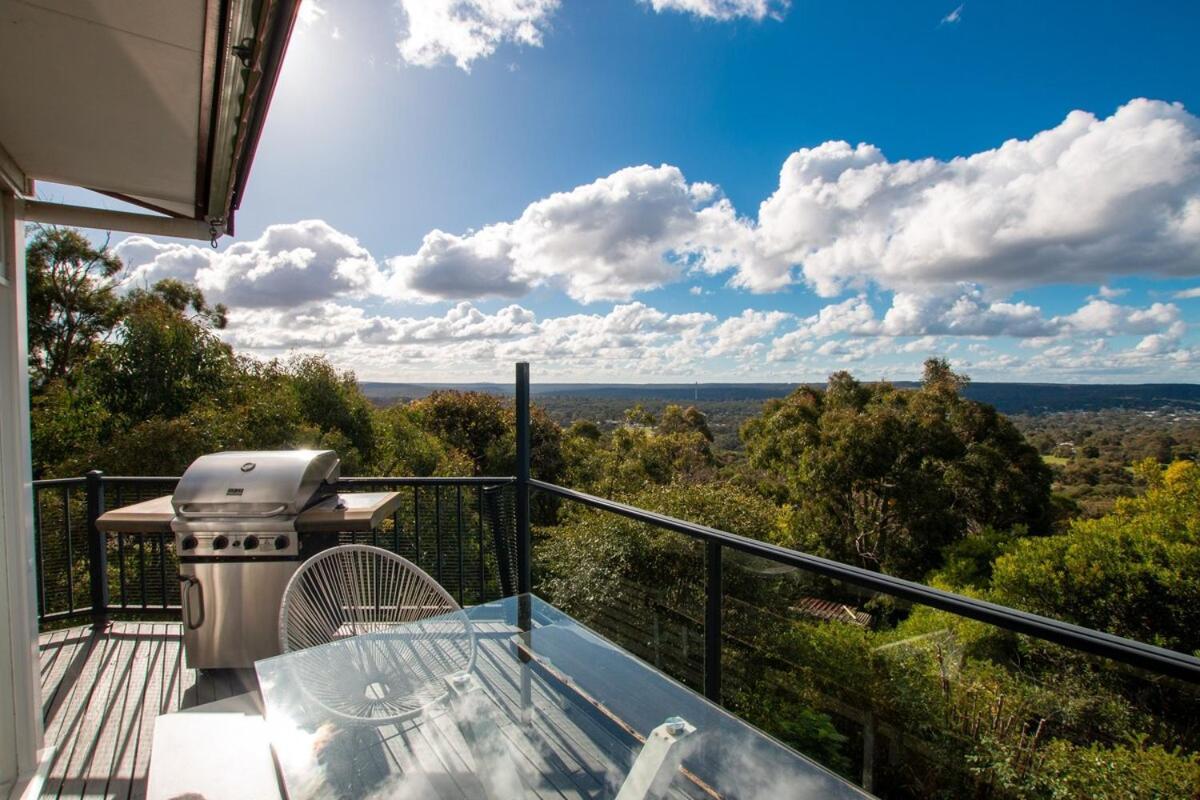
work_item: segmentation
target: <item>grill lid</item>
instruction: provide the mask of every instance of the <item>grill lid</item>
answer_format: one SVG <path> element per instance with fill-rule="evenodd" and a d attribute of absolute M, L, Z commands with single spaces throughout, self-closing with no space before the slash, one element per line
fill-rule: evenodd
<path fill-rule="evenodd" d="M 172 502 L 177 522 L 213 518 L 261 519 L 296 516 L 307 507 L 334 493 L 333 485 L 340 477 L 340 460 L 334 450 L 295 450 L 291 451 L 230 451 L 201 456 L 190 465 L 178 483 Z"/>

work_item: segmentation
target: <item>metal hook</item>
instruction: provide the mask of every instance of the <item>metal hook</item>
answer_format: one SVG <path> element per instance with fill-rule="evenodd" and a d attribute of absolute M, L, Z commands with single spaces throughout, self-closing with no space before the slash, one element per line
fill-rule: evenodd
<path fill-rule="evenodd" d="M 219 225 L 223 226 L 223 220 L 219 218 L 210 218 L 209 222 L 210 244 L 214 250 L 218 248 L 218 241 L 222 233 L 221 227 Z"/>

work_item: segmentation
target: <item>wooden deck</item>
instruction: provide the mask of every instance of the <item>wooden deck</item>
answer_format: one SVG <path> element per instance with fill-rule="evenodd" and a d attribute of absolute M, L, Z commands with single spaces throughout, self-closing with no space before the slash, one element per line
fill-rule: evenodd
<path fill-rule="evenodd" d="M 56 748 L 42 797 L 77 798 L 143 798 L 156 716 L 258 688 L 253 670 L 200 672 L 185 667 L 180 623 L 116 622 L 103 632 L 88 626 L 45 632 L 39 638 L 40 668 L 46 743 Z"/>

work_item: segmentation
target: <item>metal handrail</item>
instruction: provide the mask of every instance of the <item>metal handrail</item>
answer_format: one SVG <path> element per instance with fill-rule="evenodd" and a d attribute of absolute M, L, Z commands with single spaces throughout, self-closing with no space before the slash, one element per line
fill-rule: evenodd
<path fill-rule="evenodd" d="M 178 476 L 115 476 L 93 471 L 84 476 L 34 480 L 34 543 L 37 606 L 39 623 L 61 622 L 90 614 L 97 623 L 111 614 L 157 614 L 179 612 L 172 581 L 173 539 L 169 533 L 101 532 L 95 524 L 114 499 L 121 506 L 123 489 L 141 498 L 169 492 Z M 453 584 L 456 577 L 460 604 L 473 597 L 479 603 L 497 593 L 510 594 L 515 591 L 515 567 L 508 567 L 510 546 L 503 507 L 492 500 L 493 490 L 510 494 L 517 478 L 509 476 L 348 477 L 337 481 L 338 490 L 350 492 L 376 489 L 403 490 L 412 494 L 411 516 L 391 515 L 392 533 L 370 532 L 368 542 L 399 548 L 403 545 L 432 560 L 429 569 Z M 50 527 L 42 506 L 53 513 L 54 527 Z M 47 547 L 56 548 L 52 563 L 46 559 Z M 107 573 L 110 562 L 115 566 L 112 576 Z M 469 527 L 463 515 L 473 517 Z M 79 572 L 86 566 L 86 580 Z"/>
<path fill-rule="evenodd" d="M 696 538 L 721 548 L 727 548 L 805 570 L 870 590 L 925 605 L 1094 655 L 1200 685 L 1200 659 L 1182 653 L 978 599 L 956 594 L 903 579 L 792 550 L 773 544 L 675 518 L 531 478 L 529 486 L 556 496 Z M 710 595 L 715 590 L 719 596 L 719 580 L 715 589 L 710 578 Z"/>
<path fill-rule="evenodd" d="M 356 476 L 339 478 L 335 485 L 344 485 L 348 486 L 385 484 L 402 486 L 415 485 L 481 485 L 485 486 L 502 485 L 515 483 L 517 479 L 511 476 L 444 476 L 398 477 L 387 476 L 377 477 Z"/>
<path fill-rule="evenodd" d="M 708 663 L 719 664 L 721 551 L 726 548 L 804 570 L 868 590 L 920 604 L 1121 663 L 1200 685 L 1200 659 L 1183 653 L 955 593 L 775 545 L 531 478 L 527 480 L 530 488 L 704 541 L 708 545 L 706 579 L 710 587 L 706 604 L 706 651 Z M 518 478 L 509 476 L 433 477 L 385 477 L 345 477 L 337 483 L 347 487 L 385 484 L 399 486 L 498 486 L 518 483 Z M 179 479 L 174 477 L 104 476 L 99 480 L 106 484 L 162 483 Z M 35 488 L 77 487 L 87 483 L 86 477 L 34 480 Z M 708 693 L 719 696 L 719 673 L 713 670 Z M 528 550 L 517 553 L 519 561 L 532 560 Z M 76 608 L 72 602 L 70 614 L 85 613 L 91 608 Z M 60 614 L 42 614 L 47 620 Z"/>

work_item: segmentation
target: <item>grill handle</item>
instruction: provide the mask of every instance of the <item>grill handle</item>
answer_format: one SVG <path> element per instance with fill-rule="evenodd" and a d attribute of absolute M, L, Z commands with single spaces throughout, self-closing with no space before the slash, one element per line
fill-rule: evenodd
<path fill-rule="evenodd" d="M 264 518 L 276 516 L 286 511 L 288 507 L 287 504 L 282 504 L 271 509 L 264 511 L 250 513 L 246 512 L 241 512 L 231 515 L 214 515 L 209 511 L 202 510 L 194 511 L 189 511 L 187 505 L 181 505 L 176 510 L 176 515 L 187 518 L 208 517 L 213 516 L 227 518 Z"/>
<path fill-rule="evenodd" d="M 205 615 L 202 583 L 194 576 L 180 576 L 184 584 L 182 592 L 181 604 L 183 608 L 184 622 L 189 630 L 195 630 L 204 625 Z M 193 625 L 191 609 L 192 605 L 190 601 L 191 590 L 194 585 L 199 593 L 199 618 Z"/>

